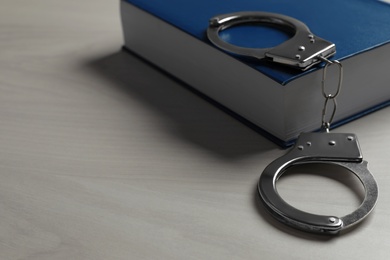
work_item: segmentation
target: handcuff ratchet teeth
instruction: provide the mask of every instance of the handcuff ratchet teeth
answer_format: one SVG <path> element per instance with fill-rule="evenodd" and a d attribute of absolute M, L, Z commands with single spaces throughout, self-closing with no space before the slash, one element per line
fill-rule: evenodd
<path fill-rule="evenodd" d="M 264 12 L 237 12 L 216 16 L 210 19 L 207 34 L 210 41 L 216 46 L 228 52 L 242 56 L 253 57 L 259 59 L 264 59 L 298 68 L 302 70 L 306 70 L 323 61 L 317 57 L 328 58 L 336 53 L 336 49 L 335 44 L 314 35 L 304 23 L 291 17 L 279 14 Z M 230 27 L 241 24 L 247 24 L 249 23 L 256 23 L 274 26 L 284 29 L 294 34 L 293 37 L 279 45 L 271 48 L 249 48 L 237 46 L 224 41 L 219 37 L 219 32 Z"/>

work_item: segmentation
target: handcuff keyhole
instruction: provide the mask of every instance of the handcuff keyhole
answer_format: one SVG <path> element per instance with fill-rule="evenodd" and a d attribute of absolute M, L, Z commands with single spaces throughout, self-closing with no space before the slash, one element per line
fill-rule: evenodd
<path fill-rule="evenodd" d="M 337 216 L 343 216 L 355 211 L 363 201 L 365 194 L 364 187 L 360 181 L 353 173 L 346 169 L 335 165 L 316 163 L 309 163 L 311 164 L 298 165 L 290 167 L 279 179 L 276 183 L 277 191 L 282 198 L 284 200 L 293 207 L 303 211 L 315 214 Z"/>
<path fill-rule="evenodd" d="M 219 32 L 219 35 L 222 40 L 229 43 L 240 47 L 251 48 L 267 48 L 276 46 L 282 43 L 291 38 L 293 34 L 288 32 L 284 29 L 271 25 L 260 23 L 248 23 L 246 24 L 236 25 L 225 29 Z"/>

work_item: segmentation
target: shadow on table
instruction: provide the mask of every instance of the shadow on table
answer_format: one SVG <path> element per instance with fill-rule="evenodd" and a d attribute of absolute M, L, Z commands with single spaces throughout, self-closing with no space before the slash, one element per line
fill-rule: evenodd
<path fill-rule="evenodd" d="M 259 134 L 232 117 L 198 95 L 194 95 L 193 90 L 164 73 L 133 54 L 122 49 L 115 53 L 88 61 L 86 65 L 98 76 L 110 82 L 106 87 L 113 87 L 124 94 L 138 99 L 149 109 L 156 113 L 162 122 L 161 130 L 194 144 L 225 159 L 238 159 L 250 155 L 277 148 L 277 146 Z"/>
<path fill-rule="evenodd" d="M 262 153 L 279 147 L 259 134 L 205 100 L 198 95 L 194 95 L 193 91 L 179 82 L 132 54 L 121 50 L 115 53 L 88 61 L 86 65 L 96 76 L 108 81 L 107 87 L 113 87 L 125 96 L 134 97 L 159 117 L 162 123 L 161 131 L 195 145 L 224 160 L 238 160 L 247 156 Z M 261 218 L 278 230 L 291 235 L 297 238 L 322 242 L 347 236 L 356 232 L 361 227 L 370 222 L 370 217 L 336 236 L 319 235 L 308 233 L 291 228 L 275 220 L 266 210 L 259 197 L 256 184 L 253 196 L 253 203 Z M 361 196 L 356 189 L 357 196 Z M 350 183 L 344 183 L 347 187 Z"/>

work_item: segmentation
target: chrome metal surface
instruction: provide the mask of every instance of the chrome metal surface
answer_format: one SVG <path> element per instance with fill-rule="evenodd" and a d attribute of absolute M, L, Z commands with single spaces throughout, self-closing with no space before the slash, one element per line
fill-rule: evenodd
<path fill-rule="evenodd" d="M 327 58 L 335 54 L 336 50 L 335 44 L 314 35 L 304 23 L 294 18 L 279 14 L 264 12 L 237 12 L 235 13 L 226 14 L 216 16 L 210 19 L 207 34 L 210 41 L 218 47 L 228 52 L 244 56 L 270 60 L 270 61 L 298 68 L 302 70 L 306 70 L 323 61 L 319 57 Z M 249 48 L 237 46 L 224 41 L 219 36 L 219 32 L 227 28 L 237 25 L 247 23 L 258 23 L 262 24 L 275 25 L 291 32 L 293 37 L 279 45 L 271 48 Z"/>
<path fill-rule="evenodd" d="M 322 82 L 321 81 L 322 89 L 322 95 L 324 96 L 325 100 L 322 112 L 322 128 L 323 128 L 328 132 L 329 132 L 331 123 L 332 123 L 337 109 L 337 104 L 336 99 L 340 93 L 342 85 L 343 79 L 343 68 L 342 64 L 338 61 L 337 60 L 331 61 L 323 57 L 318 57 L 325 62 L 326 62 L 326 64 L 323 69 Z M 337 65 L 338 67 L 338 80 L 337 87 L 334 93 L 328 93 L 331 91 L 327 91 L 326 85 L 327 71 L 329 66 L 331 66 L 332 65 Z M 329 100 L 333 101 L 333 109 L 327 120 L 327 114 L 329 103 L 330 105 Z"/>
<path fill-rule="evenodd" d="M 334 117 L 336 113 L 337 107 L 337 102 L 335 98 L 332 98 L 329 94 L 329 96 L 325 98 L 325 100 L 322 112 L 322 127 L 328 132 L 329 132 L 330 126 L 333 121 Z M 330 105 L 329 100 L 333 101 L 332 102 L 332 113 L 331 113 L 329 118 L 327 119 L 326 119 L 329 103 Z"/>
<path fill-rule="evenodd" d="M 339 94 L 340 93 L 343 80 L 343 67 L 341 63 L 339 61 L 335 60 L 331 61 L 325 58 L 321 57 L 318 57 L 322 60 L 326 62 L 326 65 L 324 66 L 322 78 L 322 91 L 324 98 L 328 98 L 328 97 L 332 98 L 336 98 Z M 330 65 L 337 65 L 339 69 L 338 82 L 337 88 L 334 94 L 328 93 L 326 90 L 326 82 L 327 70 Z"/>
<path fill-rule="evenodd" d="M 373 209 L 376 203 L 378 195 L 378 188 L 375 180 L 367 167 L 367 162 L 363 160 L 359 145 L 355 134 L 331 133 L 302 133 L 295 146 L 285 155 L 277 159 L 267 166 L 260 178 L 258 185 L 259 194 L 267 210 L 277 219 L 282 222 L 295 228 L 310 232 L 328 234 L 336 234 L 340 231 L 349 227 L 363 220 Z M 332 164 L 346 169 L 356 175 L 364 186 L 366 194 L 362 204 L 352 213 L 342 217 L 318 215 L 305 212 L 295 208 L 284 201 L 279 195 L 276 190 L 276 183 L 280 176 L 291 166 L 310 163 Z"/>

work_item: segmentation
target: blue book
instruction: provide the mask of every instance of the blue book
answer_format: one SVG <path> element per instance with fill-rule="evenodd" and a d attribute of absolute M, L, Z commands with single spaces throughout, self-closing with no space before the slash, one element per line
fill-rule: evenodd
<path fill-rule="evenodd" d="M 243 11 L 256 11 L 276 13 L 292 17 L 306 24 L 314 34 L 335 44 L 337 53 L 331 58 L 341 61 L 344 68 L 344 81 L 342 91 L 337 100 L 338 104 L 333 127 L 345 123 L 390 104 L 390 73 L 386 72 L 390 56 L 390 4 L 383 0 L 321 0 L 313 1 L 309 0 L 291 1 L 283 0 L 267 1 L 263 0 L 197 1 L 159 0 L 121 0 L 121 15 L 126 49 L 130 50 L 178 79 L 198 93 L 280 144 L 285 145 L 291 144 L 301 132 L 317 131 L 321 126 L 321 117 L 324 100 L 321 90 L 322 67 L 317 66 L 305 71 L 265 61 L 246 58 L 223 51 L 211 44 L 206 34 L 210 18 L 222 14 Z M 292 36 L 281 30 L 266 26 L 246 25 L 231 28 L 220 33 L 220 37 L 230 43 L 238 46 L 263 48 L 275 46 L 287 40 Z M 328 77 L 330 82 L 337 80 L 337 73 L 329 72 Z"/>

